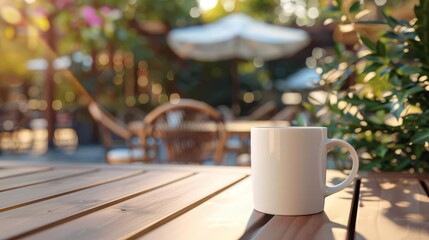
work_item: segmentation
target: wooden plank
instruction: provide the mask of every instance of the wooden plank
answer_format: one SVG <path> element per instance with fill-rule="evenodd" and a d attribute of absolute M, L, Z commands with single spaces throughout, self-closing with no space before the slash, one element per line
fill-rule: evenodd
<path fill-rule="evenodd" d="M 96 171 L 96 168 L 57 168 L 50 171 L 31 174 L 8 178 L 4 179 L 0 179 L 0 192 L 8 190 L 27 186 L 46 182 L 74 176 Z"/>
<path fill-rule="evenodd" d="M 330 196 L 325 199 L 325 203 L 324 212 L 312 215 L 304 216 L 275 216 L 265 225 L 258 232 L 252 239 L 345 239 L 347 235 L 347 228 L 352 201 L 353 197 L 354 183 L 344 190 Z M 344 179 L 345 175 L 340 172 L 329 170 L 327 174 L 328 182 L 336 184 L 340 182 Z"/>
<path fill-rule="evenodd" d="M 2 179 L 17 176 L 28 174 L 45 171 L 52 169 L 52 167 L 40 166 L 42 167 L 13 167 L 1 168 L 0 171 L 0 179 Z"/>
<path fill-rule="evenodd" d="M 133 238 L 174 218 L 191 209 L 227 188 L 231 185 L 245 177 L 247 175 L 233 174 L 200 173 L 193 176 L 171 184 L 110 207 L 74 220 L 60 225 L 36 235 L 31 235 L 31 239 L 46 239 L 53 236 L 59 236 L 63 239 L 120 239 Z M 174 235 L 169 239 L 177 239 Z"/>
<path fill-rule="evenodd" d="M 214 239 L 238 239 L 246 233 L 247 226 L 254 210 L 252 201 L 251 178 L 247 178 L 197 207 L 165 224 L 143 236 L 142 239 L 164 239 L 168 240 L 173 239 L 203 239 L 207 240 Z"/>
<path fill-rule="evenodd" d="M 130 164 L 115 165 L 113 166 L 108 164 L 92 163 L 78 164 L 74 163 L 60 162 L 50 163 L 49 164 L 50 167 L 74 167 L 80 166 L 91 167 L 101 169 L 108 169 L 135 170 L 143 170 L 150 171 L 154 170 L 159 171 L 182 171 L 205 172 L 232 173 L 233 174 L 237 173 L 250 174 L 250 167 L 235 166 L 199 165 L 176 165 L 170 164 L 166 165 L 160 164 L 140 164 L 142 163 Z M 25 161 L 14 162 L 10 161 L 0 161 L 2 163 L 7 167 L 14 166 L 27 166 L 30 164 L 36 166 L 46 166 L 46 163 L 41 163 Z"/>
<path fill-rule="evenodd" d="M 429 199 L 421 186 L 419 181 L 411 179 L 362 179 L 361 195 L 358 207 L 356 225 L 356 239 L 429 239 Z"/>
<path fill-rule="evenodd" d="M 153 171 L 124 179 L 90 188 L 26 206 L 0 213 L 0 222 L 6 223 L 0 225 L 0 239 L 5 239 L 15 237 L 21 237 L 28 233 L 42 229 L 101 209 L 106 207 L 131 198 L 177 180 L 190 176 L 193 173 L 185 172 L 157 172 Z M 112 221 L 110 218 L 98 219 L 91 224 L 102 226 Z M 153 203 L 156 199 L 145 200 Z M 127 225 L 133 223 L 123 222 L 121 224 Z M 85 225 L 80 225 L 79 228 L 84 228 Z M 61 234 L 61 238 L 66 237 Z M 123 211 L 119 209 L 114 211 Z M 116 225 L 111 227 L 115 229 Z"/>
<path fill-rule="evenodd" d="M 172 235 L 175 239 L 250 239 L 254 232 L 270 220 L 274 216 L 255 211 L 253 207 L 251 183 L 250 178 L 247 178 L 234 185 L 223 192 L 197 207 L 177 218 L 142 236 L 141 239 L 171 239 Z M 167 236 L 165 233 L 169 233 Z"/>
<path fill-rule="evenodd" d="M 95 186 L 128 177 L 141 173 L 143 171 L 102 170 L 104 171 L 98 171 L 87 175 L 71 177 L 35 185 L 11 190 L 4 192 L 0 192 L 0 212 L 2 212 L 28 204 L 62 195 L 72 192 Z"/>

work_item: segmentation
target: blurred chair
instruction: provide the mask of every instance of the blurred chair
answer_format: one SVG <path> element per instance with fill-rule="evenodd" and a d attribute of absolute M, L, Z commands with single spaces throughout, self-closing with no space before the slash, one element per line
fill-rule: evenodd
<path fill-rule="evenodd" d="M 151 137 L 161 146 L 165 148 L 167 156 L 165 160 L 159 153 L 156 160 L 171 162 L 188 163 L 202 163 L 206 160 L 212 159 L 214 163 L 219 164 L 223 161 L 223 149 L 226 139 L 226 133 L 222 117 L 220 113 L 206 103 L 189 99 L 182 99 L 177 103 L 165 103 L 159 106 L 147 114 L 144 120 L 145 133 L 142 140 L 144 147 Z"/>
<path fill-rule="evenodd" d="M 219 111 L 222 116 L 223 120 L 226 121 L 230 121 L 235 119 L 234 115 L 232 111 L 228 106 L 225 105 L 221 105 L 217 107 L 217 111 Z"/>
<path fill-rule="evenodd" d="M 105 151 L 105 159 L 107 163 L 116 164 L 137 162 L 146 160 L 144 150 L 140 146 L 139 139 L 132 134 L 125 126 L 108 113 L 104 111 L 94 102 L 91 102 L 88 107 L 89 112 L 96 122 L 97 122 Z"/>
<path fill-rule="evenodd" d="M 128 108 L 121 109 L 119 110 L 117 115 L 119 119 L 127 125 L 134 122 L 140 122 L 141 124 L 142 118 L 143 120 L 146 114 L 146 113 L 140 109 L 136 107 L 126 107 Z"/>

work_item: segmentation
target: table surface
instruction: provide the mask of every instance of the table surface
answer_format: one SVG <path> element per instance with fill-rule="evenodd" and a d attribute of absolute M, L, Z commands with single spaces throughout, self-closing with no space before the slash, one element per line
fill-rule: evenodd
<path fill-rule="evenodd" d="M 262 214 L 253 209 L 250 175 L 250 169 L 245 167 L 146 165 L 135 165 L 117 166 L 86 164 L 43 164 L 0 161 L 0 239 L 173 239 L 357 239 L 429 239 L 429 200 L 428 195 L 429 175 L 409 174 L 375 174 L 361 173 L 358 179 L 347 189 L 326 198 L 324 212 L 307 216 L 275 216 Z M 327 176 L 329 183 L 338 183 L 345 176 L 341 172 L 329 170 Z"/>

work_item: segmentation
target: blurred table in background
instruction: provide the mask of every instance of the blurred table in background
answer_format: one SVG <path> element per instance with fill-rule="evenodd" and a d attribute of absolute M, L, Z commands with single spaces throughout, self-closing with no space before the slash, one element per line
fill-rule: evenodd
<path fill-rule="evenodd" d="M 286 121 L 282 121 L 262 120 L 232 120 L 230 121 L 226 121 L 225 124 L 226 131 L 231 135 L 235 135 L 234 134 L 246 137 L 250 137 L 250 131 L 252 127 L 273 127 L 277 126 L 281 127 L 290 126 L 290 122 Z"/>
<path fill-rule="evenodd" d="M 233 152 L 239 154 L 246 154 L 250 153 L 250 133 L 252 127 L 276 127 L 274 126 L 283 127 L 290 126 L 290 121 L 257 120 L 231 120 L 224 122 L 227 135 L 227 140 L 225 146 L 225 152 Z M 135 121 L 128 124 L 128 128 L 137 136 L 144 136 L 144 126 L 143 121 Z M 215 130 L 215 126 L 208 124 L 202 128 L 201 125 L 197 128 L 203 132 L 210 132 Z M 250 165 L 250 159 L 248 156 L 242 157 L 246 158 L 240 161 L 244 163 L 239 163 L 239 165 Z"/>
<path fill-rule="evenodd" d="M 267 127 L 280 126 L 284 127 L 285 126 L 290 126 L 290 121 L 281 121 L 261 120 L 232 120 L 224 122 L 226 131 L 231 135 L 235 134 L 245 136 L 250 136 L 250 131 L 252 127 Z M 136 135 L 140 135 L 143 130 L 144 130 L 144 126 L 143 121 L 133 121 L 128 124 L 128 128 Z M 214 128 L 207 124 L 207 131 L 212 131 L 210 130 Z"/>

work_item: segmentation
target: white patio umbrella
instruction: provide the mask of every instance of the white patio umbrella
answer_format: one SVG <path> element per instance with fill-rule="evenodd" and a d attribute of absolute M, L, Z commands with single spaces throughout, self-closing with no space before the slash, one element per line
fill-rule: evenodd
<path fill-rule="evenodd" d="M 204 61 L 214 61 L 232 59 L 239 59 L 252 60 L 256 58 L 263 60 L 272 60 L 293 55 L 307 45 L 310 41 L 309 36 L 304 30 L 284 27 L 279 26 L 257 21 L 246 15 L 241 13 L 233 13 L 215 22 L 209 24 L 182 28 L 171 30 L 167 37 L 168 44 L 175 53 L 180 57 Z M 234 106 L 237 97 L 238 85 L 238 79 L 233 79 L 233 91 L 232 102 Z M 236 72 L 236 66 L 232 69 Z"/>

